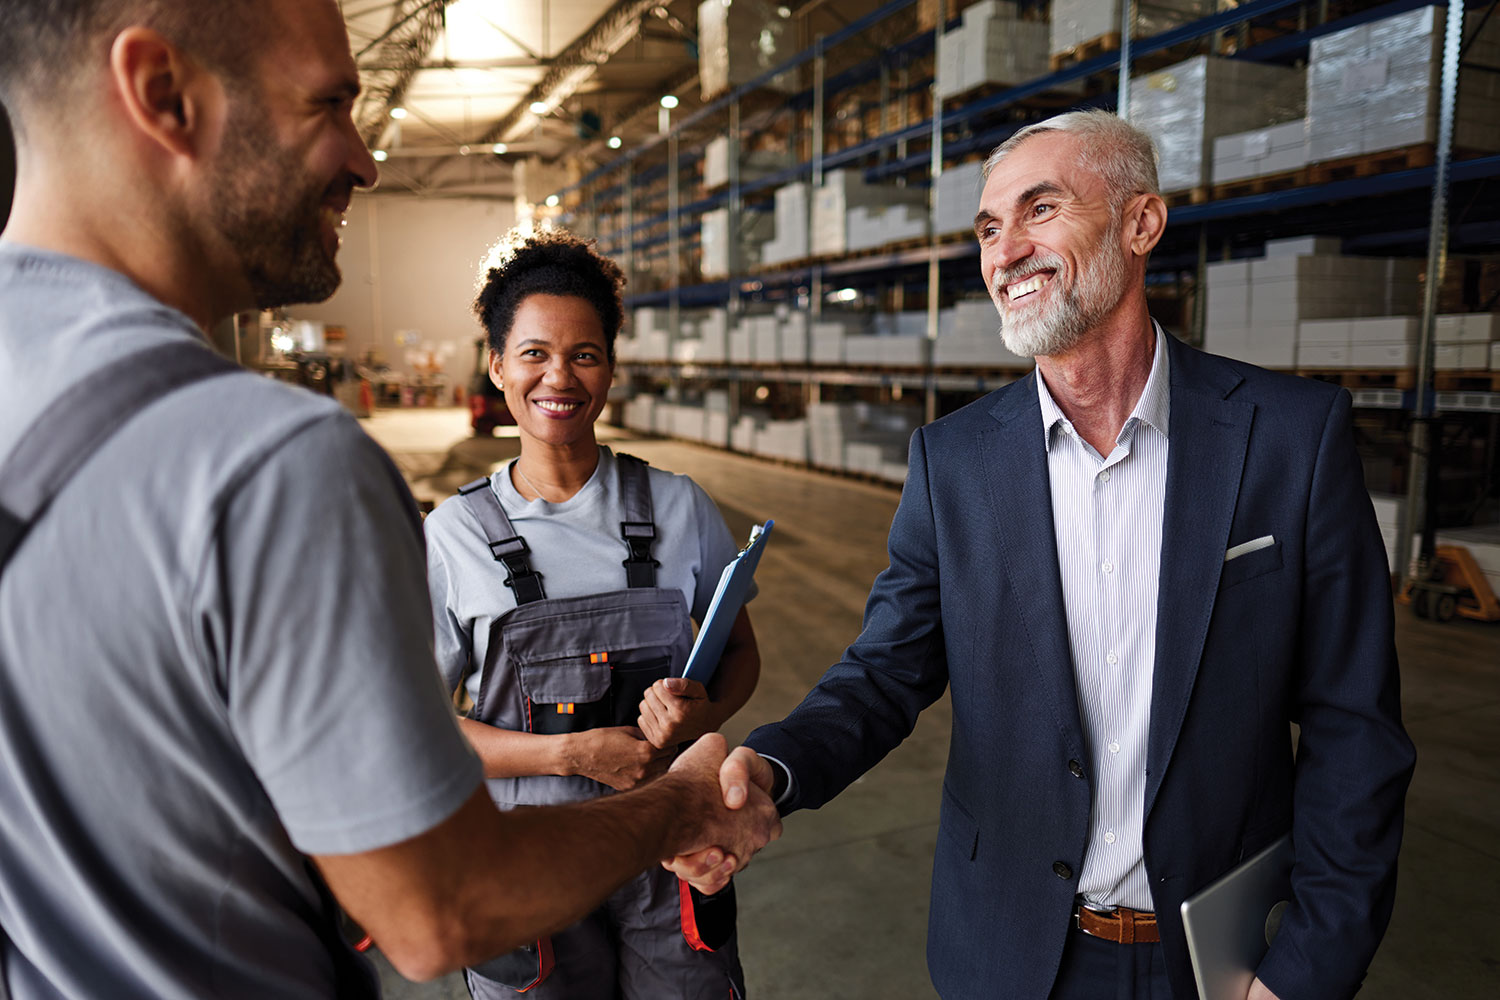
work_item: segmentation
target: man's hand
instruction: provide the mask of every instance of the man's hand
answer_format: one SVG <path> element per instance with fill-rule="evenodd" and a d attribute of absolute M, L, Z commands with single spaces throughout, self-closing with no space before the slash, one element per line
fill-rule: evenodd
<path fill-rule="evenodd" d="M 665 749 L 696 739 L 705 733 L 716 730 L 720 722 L 704 686 L 699 682 L 679 677 L 670 677 L 657 681 L 649 688 L 640 704 L 638 724 L 646 739 L 656 747 Z"/>
<path fill-rule="evenodd" d="M 719 787 L 725 807 L 731 810 L 740 810 L 754 797 L 768 802 L 774 779 L 772 765 L 747 747 L 741 746 L 727 756 L 719 770 Z M 663 862 L 663 866 L 705 894 L 712 894 L 721 890 L 735 872 L 748 866 L 750 855 L 739 856 L 717 844 L 708 849 L 682 854 Z M 780 837 L 780 822 L 778 816 L 771 840 Z"/>
<path fill-rule="evenodd" d="M 710 895 L 725 888 L 733 874 L 744 868 L 755 853 L 782 834 L 780 817 L 768 794 L 773 777 L 770 764 L 744 746 L 726 755 L 726 743 L 721 735 L 708 733 L 675 760 L 670 772 L 693 782 L 707 795 L 703 806 L 706 820 L 694 836 L 687 837 L 675 857 L 661 863 L 701 892 Z"/>
<path fill-rule="evenodd" d="M 670 755 L 647 741 L 640 730 L 634 727 L 605 727 L 569 734 L 564 751 L 570 773 L 587 777 L 622 791 L 631 789 L 647 779 L 663 773 L 668 767 Z"/>
<path fill-rule="evenodd" d="M 1279 1000 L 1279 998 L 1266 987 L 1257 976 L 1254 980 L 1247 996 L 1247 1000 Z"/>

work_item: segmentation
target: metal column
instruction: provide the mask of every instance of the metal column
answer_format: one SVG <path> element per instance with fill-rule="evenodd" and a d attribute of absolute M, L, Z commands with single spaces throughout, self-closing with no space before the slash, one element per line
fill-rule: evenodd
<path fill-rule="evenodd" d="M 1426 504 L 1428 479 L 1435 473 L 1429 461 L 1433 441 L 1432 392 L 1431 384 L 1434 355 L 1434 333 L 1437 298 L 1447 264 L 1449 174 L 1453 137 L 1463 23 L 1463 3 L 1449 1 L 1446 16 L 1437 143 L 1433 180 L 1427 272 L 1417 364 L 1411 434 L 1411 452 L 1407 478 L 1406 506 L 1396 549 L 1395 567 L 1405 584 L 1412 576 L 1411 536 L 1419 524 L 1423 526 L 1420 559 L 1424 564 L 1432 555 L 1435 521 Z"/>
<path fill-rule="evenodd" d="M 817 191 L 823 183 L 824 134 L 826 54 L 824 46 L 824 36 L 819 35 L 815 42 L 812 124 L 811 174 L 807 200 L 808 255 L 811 256 L 811 241 L 814 230 L 812 215 Z M 815 321 L 821 317 L 823 297 L 822 268 L 814 263 L 810 268 L 809 289 L 809 306 L 810 320 Z"/>
<path fill-rule="evenodd" d="M 1121 0 L 1120 47 L 1120 59 L 1119 64 L 1117 114 L 1121 119 L 1129 120 L 1130 69 L 1132 58 L 1132 30 L 1134 18 L 1134 0 Z"/>
<path fill-rule="evenodd" d="M 670 333 L 670 344 L 675 345 L 680 336 L 680 277 L 681 273 L 680 246 L 680 184 L 678 159 L 679 155 L 679 132 L 674 128 L 668 134 L 667 151 L 669 250 L 669 273 L 668 278 L 670 291 L 668 325 Z"/>

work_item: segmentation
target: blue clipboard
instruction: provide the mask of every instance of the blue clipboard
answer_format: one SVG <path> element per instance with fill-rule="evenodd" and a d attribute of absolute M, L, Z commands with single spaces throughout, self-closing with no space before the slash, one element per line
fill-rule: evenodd
<path fill-rule="evenodd" d="M 708 685 L 718 667 L 732 626 L 745 602 L 747 592 L 774 522 L 768 519 L 764 525 L 752 526 L 749 542 L 724 569 L 681 676 Z"/>

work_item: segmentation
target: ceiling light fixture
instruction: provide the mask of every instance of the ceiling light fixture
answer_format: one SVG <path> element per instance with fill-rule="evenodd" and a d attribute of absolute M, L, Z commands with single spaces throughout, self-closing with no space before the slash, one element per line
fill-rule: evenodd
<path fill-rule="evenodd" d="M 377 149 L 372 152 L 373 159 L 378 162 L 385 162 L 388 157 L 387 151 L 382 149 Z"/>
<path fill-rule="evenodd" d="M 499 143 L 495 143 L 491 148 L 493 153 L 498 155 L 506 153 L 508 148 L 506 143 L 501 142 Z"/>
<path fill-rule="evenodd" d="M 391 118 L 399 121 L 405 119 L 408 114 L 407 110 L 403 107 L 397 107 L 390 108 L 389 115 Z"/>
<path fill-rule="evenodd" d="M 548 113 L 550 109 L 548 103 L 541 101 L 537 101 L 530 104 L 529 109 L 534 115 L 544 115 Z"/>
<path fill-rule="evenodd" d="M 613 135 L 607 140 L 607 144 L 610 149 L 619 149 L 622 145 L 622 139 L 617 135 Z"/>
<path fill-rule="evenodd" d="M 557 207 L 560 202 L 559 196 L 555 194 L 547 196 L 546 205 L 549 207 Z"/>
<path fill-rule="evenodd" d="M 674 109 L 679 106 L 679 100 L 675 95 L 667 94 L 660 99 L 661 106 L 669 110 Z"/>

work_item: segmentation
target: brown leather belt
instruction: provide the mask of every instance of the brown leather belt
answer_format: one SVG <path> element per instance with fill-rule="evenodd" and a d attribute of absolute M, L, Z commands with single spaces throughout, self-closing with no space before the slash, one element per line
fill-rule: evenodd
<path fill-rule="evenodd" d="M 1080 904 L 1075 908 L 1074 925 L 1090 935 L 1121 944 L 1144 943 L 1158 943 L 1160 939 L 1155 914 L 1121 907 L 1111 911 L 1096 911 Z"/>

